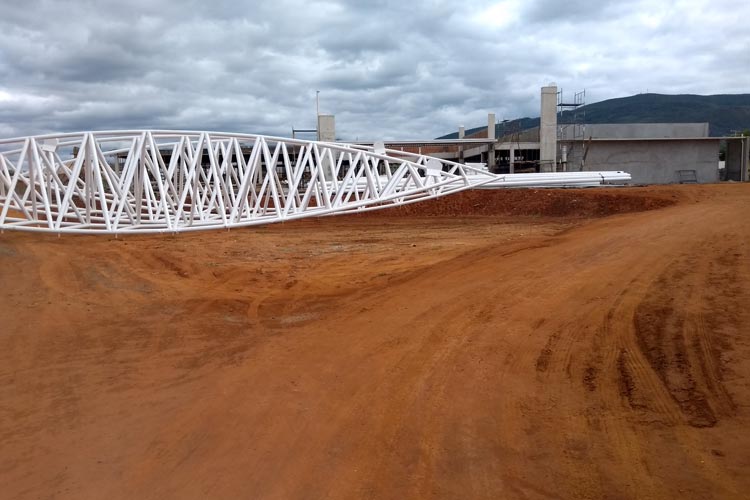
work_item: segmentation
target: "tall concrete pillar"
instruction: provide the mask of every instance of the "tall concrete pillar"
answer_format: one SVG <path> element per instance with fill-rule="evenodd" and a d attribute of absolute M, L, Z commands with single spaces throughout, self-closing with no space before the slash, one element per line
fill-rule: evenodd
<path fill-rule="evenodd" d="M 325 142 L 336 142 L 335 121 L 335 115 L 318 115 L 318 140 Z"/>
<path fill-rule="evenodd" d="M 553 82 L 549 85 L 542 88 L 541 93 L 540 136 L 540 170 L 543 172 L 554 172 L 555 170 L 557 151 L 557 87 Z"/>
<path fill-rule="evenodd" d="M 487 136 L 489 140 L 494 141 L 487 144 L 487 167 L 490 172 L 494 172 L 496 169 L 495 140 L 495 113 L 488 113 L 488 123 Z"/>
<path fill-rule="evenodd" d="M 509 155 L 509 173 L 513 174 L 514 172 L 515 156 L 515 149 L 514 145 L 510 144 Z"/>
<path fill-rule="evenodd" d="M 464 160 L 464 149 L 462 145 L 458 145 L 458 162 L 463 164 Z M 461 140 L 465 138 L 465 127 L 462 125 L 460 125 L 458 131 L 458 139 Z"/>
<path fill-rule="evenodd" d="M 336 142 L 335 121 L 335 115 L 318 115 L 318 140 L 325 142 Z M 324 178 L 328 181 L 332 181 L 334 178 L 334 168 L 336 160 L 336 153 L 333 153 L 334 155 L 333 161 L 326 156 L 321 163 L 323 170 Z"/>

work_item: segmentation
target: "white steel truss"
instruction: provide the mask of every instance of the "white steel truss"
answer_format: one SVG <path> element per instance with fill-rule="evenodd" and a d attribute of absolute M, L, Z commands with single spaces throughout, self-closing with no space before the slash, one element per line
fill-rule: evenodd
<path fill-rule="evenodd" d="M 586 172 L 494 175 L 484 169 L 432 157 L 384 148 L 229 133 L 136 130 L 59 134 L 0 140 L 0 231 L 6 229 L 63 233 L 120 233 L 175 232 L 256 225 L 317 216 L 361 212 L 422 201 L 474 188 L 590 186 L 631 180 L 626 172 Z"/>
<path fill-rule="evenodd" d="M 0 229 L 9 229 L 63 233 L 115 233 L 175 232 L 205 229 L 238 227 L 291 220 L 307 217 L 376 209 L 420 201 L 453 193 L 493 180 L 496 176 L 468 166 L 420 155 L 337 144 L 253 135 L 205 132 L 143 131 L 111 131 L 52 135 L 0 140 Z"/>

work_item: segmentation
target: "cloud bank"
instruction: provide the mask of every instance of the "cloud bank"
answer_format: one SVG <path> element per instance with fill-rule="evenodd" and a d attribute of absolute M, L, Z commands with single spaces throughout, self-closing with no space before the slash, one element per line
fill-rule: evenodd
<path fill-rule="evenodd" d="M 0 18 L 0 137 L 60 131 L 142 128 L 217 130 L 290 136 L 292 128 L 315 127 L 315 92 L 320 89 L 320 111 L 335 114 L 340 139 L 427 139 L 455 130 L 460 123 L 470 127 L 485 124 L 487 112 L 495 112 L 498 119 L 539 115 L 539 87 L 553 80 L 568 93 L 586 88 L 589 102 L 642 92 L 711 94 L 750 92 L 750 33 L 744 23 L 750 16 L 750 3 L 719 0 L 626 1 L 538 0 L 397 2 L 388 0 L 236 2 L 222 1 L 83 1 L 5 0 Z"/>

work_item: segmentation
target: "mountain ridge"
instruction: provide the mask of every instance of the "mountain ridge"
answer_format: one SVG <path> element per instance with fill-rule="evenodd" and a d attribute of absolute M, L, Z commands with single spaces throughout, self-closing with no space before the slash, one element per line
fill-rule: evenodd
<path fill-rule="evenodd" d="M 585 123 L 592 124 L 615 123 L 682 123 L 709 122 L 709 135 L 715 137 L 728 136 L 734 132 L 750 129 L 750 94 L 719 94 L 711 95 L 646 93 L 626 97 L 610 99 L 586 105 L 577 111 L 585 113 Z M 496 124 L 496 137 L 502 137 L 511 131 L 515 132 L 527 130 L 539 126 L 539 118 L 525 117 Z M 569 123 L 573 121 L 574 111 L 566 111 L 561 114 L 560 123 Z M 485 130 L 486 126 L 466 130 L 466 137 Z M 454 139 L 458 136 L 457 131 L 437 139 Z"/>

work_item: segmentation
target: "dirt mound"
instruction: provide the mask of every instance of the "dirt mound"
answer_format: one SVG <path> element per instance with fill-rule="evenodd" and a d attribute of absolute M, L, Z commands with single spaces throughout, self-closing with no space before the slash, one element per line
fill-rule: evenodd
<path fill-rule="evenodd" d="M 473 216 L 510 215 L 563 217 L 599 217 L 616 214 L 645 211 L 661 208 L 675 204 L 680 198 L 674 192 L 668 193 L 658 189 L 638 188 L 613 188 L 609 189 L 518 189 L 472 190 L 440 198 L 386 210 L 381 215 L 398 216 Z"/>

